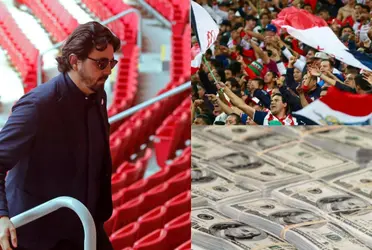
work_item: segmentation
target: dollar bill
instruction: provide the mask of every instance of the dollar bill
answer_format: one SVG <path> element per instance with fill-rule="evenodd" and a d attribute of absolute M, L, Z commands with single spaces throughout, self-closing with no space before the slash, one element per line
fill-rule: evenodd
<path fill-rule="evenodd" d="M 191 172 L 191 189 L 194 194 L 198 195 L 207 199 L 210 204 L 214 204 L 222 201 L 228 199 L 230 200 L 239 195 L 243 195 L 244 193 L 245 197 L 252 195 L 259 195 L 259 192 L 255 189 L 240 185 L 229 179 L 209 169 L 200 167 L 201 166 L 193 162 Z"/>
<path fill-rule="evenodd" d="M 322 177 L 322 174 L 333 174 L 334 172 L 347 171 L 358 168 L 358 166 L 351 164 L 350 165 L 351 161 L 340 156 L 324 151 L 319 148 L 307 143 L 301 142 L 302 143 L 293 142 L 295 143 L 290 143 L 266 152 L 265 156 L 274 160 L 281 164 L 285 164 L 292 167 L 296 170 L 305 173 L 309 174 L 315 177 Z"/>
<path fill-rule="evenodd" d="M 331 219 L 342 225 L 342 227 L 351 232 L 369 246 L 372 247 L 372 205 L 369 201 L 358 196 L 357 195 L 320 180 L 313 180 L 294 184 L 274 190 L 272 194 L 282 200 L 300 207 L 313 209 L 328 216 Z"/>
<path fill-rule="evenodd" d="M 214 140 L 218 140 L 219 142 L 234 141 L 241 141 L 248 138 L 258 138 L 265 135 L 271 132 L 272 134 L 271 129 L 267 128 L 244 126 L 209 126 L 204 129 L 204 131 L 205 135 Z"/>
<path fill-rule="evenodd" d="M 208 201 L 203 197 L 199 195 L 192 192 L 191 193 L 191 200 L 192 208 L 204 206 L 207 206 L 208 205 Z"/>
<path fill-rule="evenodd" d="M 246 222 L 250 221 L 253 225 L 267 230 L 277 236 L 283 237 L 299 249 L 319 249 L 330 250 L 337 249 L 341 250 L 358 249 L 371 249 L 363 243 L 341 227 L 335 223 L 329 221 L 324 217 L 309 210 L 301 209 L 281 203 L 278 200 L 270 198 L 261 198 L 248 201 L 244 201 L 232 204 L 224 205 L 223 212 L 233 218 L 239 217 L 239 221 Z"/>
<path fill-rule="evenodd" d="M 216 142 L 206 138 L 202 136 L 197 133 L 193 133 L 192 136 L 191 142 L 192 156 L 196 158 L 203 159 L 208 159 L 219 155 L 223 155 L 235 152 L 235 150 Z"/>
<path fill-rule="evenodd" d="M 331 142 L 336 142 L 341 143 L 345 145 L 356 146 L 361 148 L 365 148 L 372 149 L 372 134 L 350 127 L 338 127 L 340 128 L 335 128 L 320 132 L 312 133 L 312 136 L 319 138 L 325 139 Z"/>
<path fill-rule="evenodd" d="M 245 178 L 249 178 L 255 185 L 261 188 L 265 186 L 269 186 L 274 185 L 282 181 L 294 181 L 307 178 L 300 173 L 290 169 L 280 168 L 277 166 L 280 164 L 276 164 L 264 158 L 256 156 L 250 153 L 246 152 L 237 152 L 235 153 L 229 154 L 222 157 L 217 157 L 213 158 L 208 161 L 211 164 L 215 165 L 217 167 L 216 171 L 224 173 L 228 176 L 234 176 L 234 180 L 239 181 L 244 181 Z"/>
<path fill-rule="evenodd" d="M 252 250 L 256 249 L 265 250 L 292 250 L 296 249 L 294 246 L 270 234 L 263 230 L 244 223 L 232 220 L 212 208 L 199 208 L 191 211 L 191 222 L 193 233 L 192 241 L 199 245 L 205 245 L 211 249 L 239 249 Z"/>
<path fill-rule="evenodd" d="M 246 138 L 240 141 L 235 142 L 233 145 L 238 145 L 236 146 L 246 148 L 248 149 L 255 152 L 259 152 L 273 148 L 292 142 L 297 141 L 298 139 L 294 137 L 287 135 L 276 133 L 268 133 L 270 134 L 266 134 L 255 137 Z"/>
<path fill-rule="evenodd" d="M 372 201 L 372 169 L 367 169 L 361 171 L 355 172 L 338 178 L 332 181 L 333 184 L 346 190 L 352 191 L 352 192 L 369 199 Z"/>

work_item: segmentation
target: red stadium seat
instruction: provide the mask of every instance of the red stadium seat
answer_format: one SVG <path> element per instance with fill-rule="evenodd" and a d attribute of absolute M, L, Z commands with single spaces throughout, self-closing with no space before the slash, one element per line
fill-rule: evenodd
<path fill-rule="evenodd" d="M 176 196 L 166 202 L 164 206 L 167 208 L 166 221 L 167 222 L 168 222 L 177 217 L 187 212 L 191 211 L 191 193 L 188 189 L 188 191 L 183 192 Z"/>
<path fill-rule="evenodd" d="M 153 208 L 164 204 L 168 199 L 168 194 L 170 190 L 168 189 L 168 185 L 167 183 L 163 183 L 158 186 L 151 189 L 144 194 L 144 202 L 142 203 L 141 210 L 141 214 L 147 213 L 149 211 Z"/>
<path fill-rule="evenodd" d="M 190 168 L 191 165 L 190 156 L 182 156 L 177 158 L 174 161 L 166 167 L 167 168 L 169 169 L 168 174 L 168 179 L 173 177 L 178 174 Z"/>
<path fill-rule="evenodd" d="M 168 197 L 173 197 L 185 191 L 186 190 L 190 190 L 191 188 L 191 169 L 187 170 L 178 174 L 167 181 L 168 185 L 169 185 L 168 192 Z"/>
<path fill-rule="evenodd" d="M 122 249 L 127 247 L 131 247 L 135 242 L 137 238 L 138 231 L 140 227 L 140 226 L 137 222 L 133 222 L 115 232 L 110 236 L 110 240 L 114 249 Z"/>
<path fill-rule="evenodd" d="M 167 211 L 166 207 L 162 206 L 160 206 L 153 209 L 139 218 L 137 222 L 139 223 L 138 238 L 142 238 L 144 236 L 157 229 L 163 228 Z"/>
<path fill-rule="evenodd" d="M 163 250 L 168 249 L 166 243 L 166 231 L 164 230 L 158 229 L 149 234 L 137 241 L 135 243 L 133 247 L 134 250 Z"/>
<path fill-rule="evenodd" d="M 143 166 L 142 162 L 136 162 L 135 164 L 127 162 L 123 162 L 119 167 L 117 170 L 117 173 L 121 173 L 126 175 L 126 179 L 125 182 L 124 187 L 126 187 L 132 184 L 142 177 L 145 167 Z"/>
<path fill-rule="evenodd" d="M 167 247 L 170 249 L 174 249 L 181 244 L 181 243 L 191 239 L 191 227 L 190 212 L 187 212 L 176 218 L 168 223 L 164 226 L 164 229 L 167 233 L 166 241 L 167 243 Z"/>
<path fill-rule="evenodd" d="M 145 191 L 149 190 L 154 187 L 159 185 L 164 182 L 168 179 L 169 171 L 169 169 L 167 168 L 165 168 L 158 171 L 158 172 L 148 177 L 147 180 L 148 182 L 146 188 L 147 190 Z"/>
<path fill-rule="evenodd" d="M 192 246 L 191 244 L 191 240 L 189 240 L 183 243 L 174 250 L 189 250 L 193 249 L 190 247 Z"/>
<path fill-rule="evenodd" d="M 136 221 L 139 216 L 141 215 L 140 210 L 140 209 L 143 205 L 144 199 L 144 197 L 145 196 L 141 195 L 136 198 L 131 200 L 131 201 L 124 203 L 124 204 L 117 208 L 117 218 L 115 222 L 113 227 L 114 231 L 115 231 L 127 225 L 132 222 Z"/>
<path fill-rule="evenodd" d="M 123 193 L 122 202 L 124 203 L 136 197 L 146 191 L 147 179 L 141 179 L 127 187 Z"/>
<path fill-rule="evenodd" d="M 109 219 L 109 220 L 106 221 L 104 225 L 105 232 L 109 235 L 109 237 L 114 230 L 114 226 L 117 218 L 118 212 L 114 207 L 112 215 Z"/>
<path fill-rule="evenodd" d="M 123 197 L 125 190 L 124 188 L 124 190 L 120 190 L 112 195 L 113 205 L 114 209 L 116 207 L 119 207 L 123 202 Z"/>
<path fill-rule="evenodd" d="M 127 186 L 127 175 L 124 173 L 116 173 L 112 175 L 111 179 L 112 187 L 111 185 L 112 191 L 113 195 L 114 194 L 118 192 L 123 189 L 123 188 Z"/>

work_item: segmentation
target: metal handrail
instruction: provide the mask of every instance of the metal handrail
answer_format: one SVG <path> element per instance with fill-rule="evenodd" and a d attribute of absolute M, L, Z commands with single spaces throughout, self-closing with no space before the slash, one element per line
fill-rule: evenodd
<path fill-rule="evenodd" d="M 166 27 L 170 29 L 172 25 L 170 21 L 169 21 L 165 18 L 155 9 L 145 1 L 143 0 L 137 0 L 137 2 L 151 14 L 157 19 Z"/>
<path fill-rule="evenodd" d="M 132 13 L 136 13 L 138 17 L 138 27 L 137 42 L 137 46 L 138 46 L 140 50 L 139 49 L 140 53 L 142 49 L 142 17 L 140 11 L 136 9 L 132 8 L 130 8 L 115 15 L 101 22 L 102 25 L 105 25 L 114 21 L 128 14 Z M 37 76 L 37 84 L 38 86 L 42 84 L 42 59 L 45 53 L 46 53 L 54 49 L 56 49 L 60 47 L 64 44 L 65 40 L 54 45 L 46 50 L 39 53 L 37 65 L 38 69 Z"/>
<path fill-rule="evenodd" d="M 140 110 L 156 102 L 164 99 L 177 94 L 191 88 L 191 82 L 189 81 L 160 95 L 146 101 L 115 115 L 109 118 L 109 123 L 111 124 L 118 121 L 123 119 Z"/>
<path fill-rule="evenodd" d="M 79 201 L 77 199 L 65 196 L 63 196 L 51 200 L 35 207 L 11 218 L 11 221 L 16 228 L 20 227 L 42 217 L 63 207 L 69 208 L 75 212 L 79 217 L 83 225 L 84 231 L 84 250 L 96 250 L 96 230 L 93 218 L 87 208 Z"/>

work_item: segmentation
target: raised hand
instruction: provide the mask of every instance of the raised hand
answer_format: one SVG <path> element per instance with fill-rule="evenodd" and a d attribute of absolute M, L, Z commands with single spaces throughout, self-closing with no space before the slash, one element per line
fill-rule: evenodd
<path fill-rule="evenodd" d="M 368 83 L 372 85 L 372 72 L 366 71 L 365 71 L 361 74 L 363 74 L 363 79 L 367 81 Z"/>
<path fill-rule="evenodd" d="M 217 85 L 216 86 L 218 90 L 223 89 L 221 88 L 226 88 L 226 86 L 223 82 L 219 82 L 215 84 Z"/>
<path fill-rule="evenodd" d="M 309 71 L 312 76 L 316 76 L 319 77 L 320 76 L 320 72 L 319 69 L 318 69 L 314 67 L 310 68 L 310 71 Z"/>
<path fill-rule="evenodd" d="M 217 99 L 216 95 L 212 94 L 206 94 L 206 95 L 211 102 L 214 103 L 218 100 Z"/>
<path fill-rule="evenodd" d="M 293 56 L 291 56 L 289 60 L 289 64 L 293 66 L 296 62 L 297 60 L 297 58 Z"/>
<path fill-rule="evenodd" d="M 196 107 L 197 107 L 201 106 L 204 102 L 204 100 L 200 99 L 198 99 L 194 101 L 195 108 Z"/>

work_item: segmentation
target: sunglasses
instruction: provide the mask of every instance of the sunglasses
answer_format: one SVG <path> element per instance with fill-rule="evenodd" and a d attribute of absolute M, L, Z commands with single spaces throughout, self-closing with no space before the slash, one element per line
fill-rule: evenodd
<path fill-rule="evenodd" d="M 107 58 L 94 59 L 94 58 L 87 57 L 87 58 L 96 62 L 98 67 L 100 70 L 104 70 L 108 65 L 109 63 L 111 68 L 112 70 L 116 65 L 118 62 L 118 61 L 114 59 L 110 60 Z"/>

